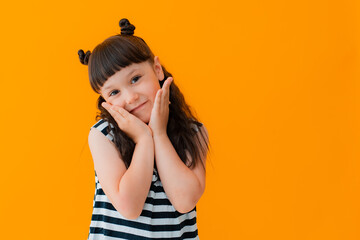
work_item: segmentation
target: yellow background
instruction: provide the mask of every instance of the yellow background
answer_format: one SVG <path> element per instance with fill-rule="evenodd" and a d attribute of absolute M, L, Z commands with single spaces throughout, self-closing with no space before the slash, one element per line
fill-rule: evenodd
<path fill-rule="evenodd" d="M 1 50 L 1 162 L 0 239 L 86 239 L 90 223 L 95 183 L 93 164 L 87 143 L 89 129 L 95 121 L 97 95 L 90 88 L 86 67 L 79 62 L 77 54 L 78 49 L 91 50 L 106 38 L 120 32 L 118 21 L 125 16 L 136 26 L 135 35 L 142 36 L 170 72 L 202 122 L 207 126 L 211 139 L 212 149 L 207 167 L 207 189 L 197 206 L 199 234 L 202 240 L 211 239 L 360 239 L 360 210 L 359 206 L 360 166 L 360 108 L 360 60 L 360 5 L 358 1 L 314 1 L 310 0 L 294 1 L 229 1 L 63 1 L 11 1 L 0 4 Z"/>

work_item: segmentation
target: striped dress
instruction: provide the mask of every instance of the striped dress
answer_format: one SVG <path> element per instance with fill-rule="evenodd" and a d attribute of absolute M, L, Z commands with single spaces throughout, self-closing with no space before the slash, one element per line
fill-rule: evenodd
<path fill-rule="evenodd" d="M 199 239 L 196 218 L 196 207 L 188 213 L 182 214 L 175 210 L 168 198 L 164 190 L 156 169 L 154 167 L 151 186 L 142 211 L 140 216 L 134 220 L 125 219 L 114 207 L 103 191 L 95 171 L 95 191 L 93 203 L 93 209 L 89 233 L 88 240 L 127 239 L 135 240 L 156 239 Z M 90 128 L 96 128 L 104 134 L 109 139 L 114 142 L 111 130 L 110 135 L 107 131 L 108 122 L 102 119 L 95 124 Z"/>

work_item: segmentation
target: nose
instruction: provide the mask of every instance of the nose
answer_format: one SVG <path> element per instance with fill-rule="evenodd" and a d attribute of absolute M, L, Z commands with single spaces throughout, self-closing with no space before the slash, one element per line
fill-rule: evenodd
<path fill-rule="evenodd" d="M 126 93 L 125 100 L 126 104 L 131 104 L 137 100 L 139 96 L 138 95 L 136 92 L 129 90 L 130 91 L 126 91 Z"/>

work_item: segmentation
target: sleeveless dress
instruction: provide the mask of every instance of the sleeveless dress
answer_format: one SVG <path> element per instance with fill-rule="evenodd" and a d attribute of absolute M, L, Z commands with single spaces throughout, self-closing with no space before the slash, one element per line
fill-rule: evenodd
<path fill-rule="evenodd" d="M 196 207 L 188 213 L 182 214 L 175 210 L 168 198 L 164 190 L 155 167 L 154 167 L 151 186 L 142 211 L 140 216 L 134 220 L 127 219 L 120 214 L 114 207 L 105 194 L 98 179 L 95 170 L 95 192 L 93 202 L 93 209 L 89 233 L 88 240 L 102 240 L 129 239 L 134 240 L 157 239 L 199 239 L 196 218 Z M 104 134 L 107 138 L 113 142 L 113 130 L 109 134 L 107 130 L 108 122 L 101 119 L 90 128 L 96 128 Z M 112 124 L 109 125 L 113 128 Z"/>

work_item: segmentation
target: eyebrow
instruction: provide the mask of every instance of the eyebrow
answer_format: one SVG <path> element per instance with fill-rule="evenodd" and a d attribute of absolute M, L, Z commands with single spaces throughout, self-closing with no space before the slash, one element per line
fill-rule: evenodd
<path fill-rule="evenodd" d="M 139 69 L 137 68 L 136 68 L 132 70 L 125 76 L 128 77 L 134 72 Z M 108 90 L 106 89 L 112 88 L 112 85 L 110 85 L 108 86 L 104 88 L 103 87 L 103 91 Z"/>

